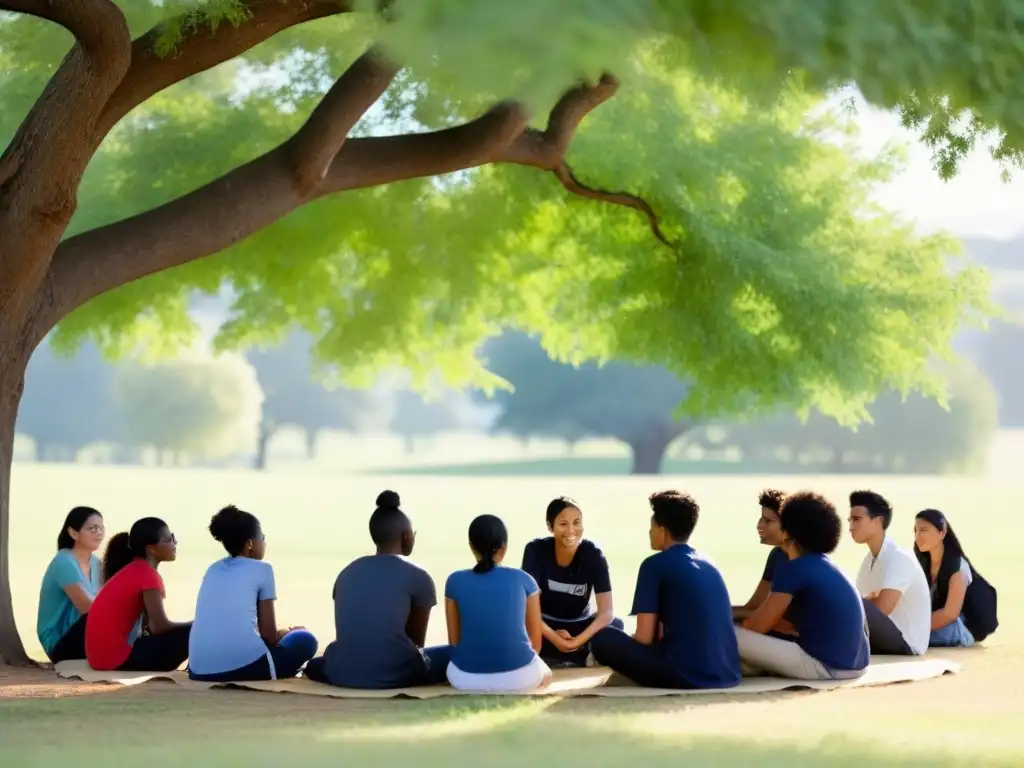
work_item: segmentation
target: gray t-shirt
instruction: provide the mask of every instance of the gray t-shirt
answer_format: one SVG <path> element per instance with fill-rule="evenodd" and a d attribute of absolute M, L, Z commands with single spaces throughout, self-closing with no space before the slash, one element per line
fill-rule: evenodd
<path fill-rule="evenodd" d="M 326 676 L 336 686 L 369 689 L 404 687 L 425 671 L 423 653 L 406 634 L 406 626 L 412 607 L 431 608 L 437 603 L 435 586 L 428 572 L 404 557 L 396 555 L 372 555 L 359 558 L 342 570 L 334 585 L 336 639 L 324 652 Z"/>

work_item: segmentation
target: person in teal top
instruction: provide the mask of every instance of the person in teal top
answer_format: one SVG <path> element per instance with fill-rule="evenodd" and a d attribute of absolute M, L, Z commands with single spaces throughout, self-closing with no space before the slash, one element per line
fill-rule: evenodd
<path fill-rule="evenodd" d="M 69 511 L 57 540 L 57 552 L 45 571 L 41 585 L 37 621 L 37 636 L 49 659 L 55 664 L 61 661 L 85 658 L 85 629 L 88 613 L 93 600 L 101 585 L 102 561 L 94 554 L 100 547 L 106 535 L 102 515 L 91 507 L 78 506 Z"/>

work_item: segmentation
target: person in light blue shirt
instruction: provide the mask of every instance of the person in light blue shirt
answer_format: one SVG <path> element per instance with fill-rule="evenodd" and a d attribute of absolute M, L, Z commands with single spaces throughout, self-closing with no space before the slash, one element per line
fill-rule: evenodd
<path fill-rule="evenodd" d="M 198 595 L 195 617 L 189 640 L 189 674 L 192 679 L 213 682 L 283 679 L 293 677 L 315 655 L 318 645 L 316 638 L 301 626 L 278 630 L 275 613 L 276 588 L 273 568 L 263 560 L 266 549 L 265 539 L 258 518 L 230 504 L 212 517 L 209 529 L 214 538 L 223 544 L 230 556 L 211 564 L 204 577 Z"/>
<path fill-rule="evenodd" d="M 447 677 L 452 686 L 458 689 L 485 693 L 530 691 L 545 688 L 551 682 L 551 671 L 538 654 L 542 643 L 542 623 L 539 588 L 534 578 L 522 570 L 504 567 L 501 563 L 507 551 L 508 537 L 504 523 L 494 515 L 481 515 L 472 521 L 469 530 L 469 543 L 477 562 L 474 568 L 451 573 L 445 585 L 445 606 L 449 642 L 452 648 Z"/>
<path fill-rule="evenodd" d="M 105 531 L 102 515 L 94 508 L 79 505 L 68 513 L 57 539 L 57 552 L 45 571 L 41 584 L 37 617 L 37 636 L 48 658 L 55 664 L 62 661 L 85 658 L 85 629 L 88 613 L 93 600 L 101 585 L 102 564 L 95 553 L 103 543 Z"/>

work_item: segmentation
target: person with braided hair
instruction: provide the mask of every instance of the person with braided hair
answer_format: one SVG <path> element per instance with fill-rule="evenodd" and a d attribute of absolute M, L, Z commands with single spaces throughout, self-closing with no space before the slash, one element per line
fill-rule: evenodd
<path fill-rule="evenodd" d="M 526 692 L 545 688 L 551 681 L 551 670 L 538 654 L 542 646 L 543 632 L 539 588 L 534 578 L 524 571 L 501 565 L 507 551 L 508 535 L 503 521 L 494 515 L 484 514 L 474 519 L 469 528 L 469 546 L 477 562 L 473 568 L 454 572 L 448 577 L 445 588 L 445 608 L 449 642 L 452 648 L 447 677 L 453 688 L 481 693 Z"/>
<path fill-rule="evenodd" d="M 159 564 L 176 560 L 176 538 L 163 520 L 152 516 L 135 521 L 129 532 L 117 533 L 109 542 L 103 561 L 103 584 L 91 606 L 85 633 L 86 660 L 94 670 L 173 671 L 187 659 L 192 622 L 172 622 L 167 616 L 164 605 L 165 585 L 157 570 Z"/>

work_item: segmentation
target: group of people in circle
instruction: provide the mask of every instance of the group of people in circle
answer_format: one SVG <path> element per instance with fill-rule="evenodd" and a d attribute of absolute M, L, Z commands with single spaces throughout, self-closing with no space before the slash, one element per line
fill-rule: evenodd
<path fill-rule="evenodd" d="M 187 661 L 190 678 L 212 682 L 274 680 L 303 675 L 318 682 L 349 688 L 388 689 L 448 683 L 457 689 L 481 692 L 522 692 L 546 688 L 556 667 L 605 665 L 640 686 L 665 688 L 731 688 L 745 675 L 767 674 L 800 679 L 845 679 L 863 676 L 872 654 L 920 655 L 930 646 L 970 646 L 996 630 L 995 591 L 969 562 L 944 514 L 926 509 L 915 517 L 913 552 L 899 546 L 888 533 L 893 508 L 872 490 L 850 493 L 849 531 L 868 550 L 854 583 L 828 557 L 839 544 L 843 525 L 835 506 L 817 492 L 762 491 L 757 529 L 761 542 L 771 547 L 760 582 L 745 605 L 732 606 L 723 576 L 711 560 L 688 544 L 699 518 L 699 504 L 686 492 L 671 490 L 650 495 L 650 554 L 639 567 L 631 613 L 637 622 L 631 635 L 614 613 L 610 567 L 599 546 L 585 538 L 581 506 L 567 496 L 554 499 L 545 510 L 549 536 L 527 543 L 520 568 L 507 566 L 508 533 L 502 519 L 486 513 L 472 520 L 467 535 L 475 565 L 449 575 L 443 588 L 448 644 L 426 647 L 430 614 L 438 601 L 433 578 L 410 558 L 416 542 L 412 524 L 394 491 L 381 492 L 368 524 L 375 551 L 343 567 L 333 586 L 336 637 L 318 657 L 318 641 L 306 628 L 277 626 L 275 572 L 264 559 L 267 544 L 257 517 L 232 505 L 214 514 L 208 529 L 228 554 L 208 567 L 198 592 L 194 621 L 172 622 L 164 608 L 165 589 L 158 566 L 176 559 L 176 537 L 164 521 L 148 516 L 110 539 L 102 563 L 96 555 L 105 538 L 103 516 L 91 507 L 76 507 L 68 514 L 41 586 L 36 634 L 52 662 L 84 658 L 94 670 L 172 671 Z"/>

